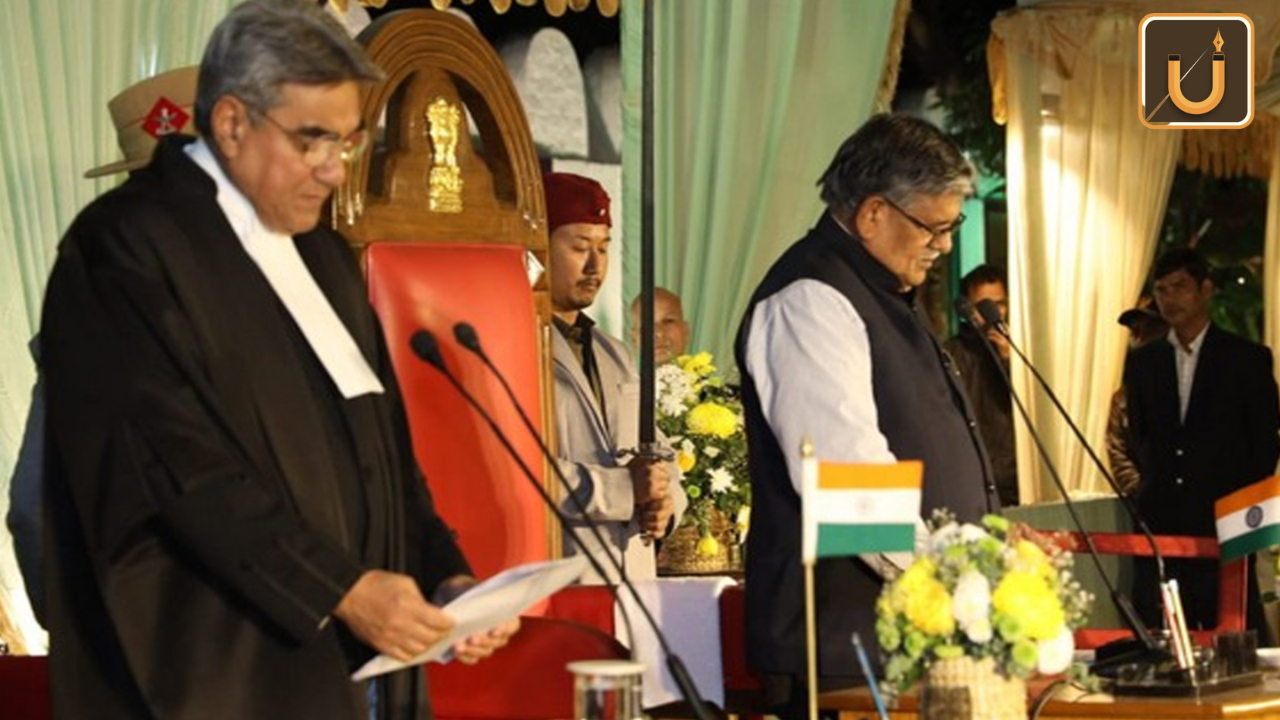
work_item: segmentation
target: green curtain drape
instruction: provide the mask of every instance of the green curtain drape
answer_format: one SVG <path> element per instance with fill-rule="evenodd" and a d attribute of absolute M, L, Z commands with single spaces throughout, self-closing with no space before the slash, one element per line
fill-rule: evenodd
<path fill-rule="evenodd" d="M 0 306 L 0 515 L 7 511 L 8 485 L 26 417 L 34 373 L 26 345 L 37 327 L 44 284 L 55 255 L 57 242 L 79 209 L 120 179 L 82 180 L 84 170 L 121 157 L 105 102 L 131 83 L 162 71 L 198 62 L 207 36 L 235 0 L 7 0 L 0 15 L 0 82 Z M 0 599 L 24 629 L 33 628 L 6 530 L 0 528 Z"/>
<path fill-rule="evenodd" d="M 747 299 L 769 265 L 816 220 L 821 208 L 815 183 L 839 144 L 872 113 L 894 19 L 895 0 L 697 0 L 655 0 L 655 226 L 656 282 L 680 294 L 693 330 L 691 349 L 714 351 L 722 367 L 729 367 L 734 332 Z M 640 149 L 641 4 L 630 0 L 623 4 L 624 152 L 625 237 L 639 238 Z M 631 242 L 624 260 L 624 294 L 628 301 L 639 292 L 639 243 Z"/>

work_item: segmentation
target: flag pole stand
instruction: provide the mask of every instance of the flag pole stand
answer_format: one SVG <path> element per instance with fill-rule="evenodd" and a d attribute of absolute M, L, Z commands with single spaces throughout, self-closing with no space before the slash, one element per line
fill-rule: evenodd
<path fill-rule="evenodd" d="M 812 720 L 818 720 L 817 657 L 817 650 L 814 593 L 814 562 L 804 562 L 805 600 L 807 679 L 808 717 Z"/>
<path fill-rule="evenodd" d="M 800 453 L 802 461 L 802 526 L 802 562 L 804 573 L 804 597 L 805 615 L 808 716 L 810 720 L 817 720 L 817 653 L 814 566 L 817 560 L 816 551 L 816 530 L 810 520 L 811 502 L 817 487 L 817 463 L 813 443 L 806 437 L 801 442 Z"/>

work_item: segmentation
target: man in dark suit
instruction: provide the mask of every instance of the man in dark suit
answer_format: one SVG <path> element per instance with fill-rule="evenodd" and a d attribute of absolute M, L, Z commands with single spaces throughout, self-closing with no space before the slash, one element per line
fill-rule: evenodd
<path fill-rule="evenodd" d="M 395 377 L 354 258 L 341 236 L 318 225 L 322 209 L 367 140 L 359 109 L 360 86 L 381 76 L 341 27 L 317 5 L 293 0 L 250 0 L 234 8 L 210 38 L 199 74 L 194 120 L 200 139 L 167 137 L 149 165 L 83 210 L 64 237 L 46 294 L 41 335 L 48 404 L 46 499 L 51 688 L 57 720 L 203 720 L 207 718 L 349 720 L 378 720 L 419 720 L 426 712 L 421 669 L 415 668 L 362 685 L 348 675 L 378 651 L 405 660 L 443 639 L 454 623 L 439 607 L 475 581 L 416 470 Z M 463 661 L 486 656 L 515 630 L 515 622 L 453 646 Z"/>
<path fill-rule="evenodd" d="M 1270 350 L 1212 325 L 1208 307 L 1214 289 L 1205 260 L 1193 249 L 1175 249 L 1158 258 L 1154 270 L 1154 297 L 1161 315 L 1171 327 L 1167 336 L 1130 353 L 1124 371 L 1131 436 L 1141 480 L 1135 495 L 1136 503 L 1156 534 L 1215 536 L 1214 500 L 1274 473 L 1280 450 L 1280 409 Z M 1167 574 L 1178 582 L 1189 627 L 1212 628 L 1217 624 L 1218 570 L 1214 562 L 1166 560 Z M 1134 598 L 1148 625 L 1161 622 L 1154 567 L 1146 563 L 1138 565 Z M 1264 631 L 1255 580 L 1250 572 L 1250 626 Z"/>
<path fill-rule="evenodd" d="M 960 331 L 943 345 L 953 359 L 973 408 L 985 446 L 989 452 L 992 470 L 1002 506 L 1011 507 L 1020 504 L 1011 396 L 1005 379 L 1008 375 L 1010 350 L 1007 339 L 992 326 L 981 330 L 982 323 L 975 310 L 974 317 L 961 318 Z M 985 299 L 994 302 L 1007 322 L 1008 306 L 1006 274 L 1003 268 L 984 264 L 976 267 L 961 279 L 961 293 L 975 307 Z M 988 343 L 996 352 L 998 360 L 985 347 Z"/>

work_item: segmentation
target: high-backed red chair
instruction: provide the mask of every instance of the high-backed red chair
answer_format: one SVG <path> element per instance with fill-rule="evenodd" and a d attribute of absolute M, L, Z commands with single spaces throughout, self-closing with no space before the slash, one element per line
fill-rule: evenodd
<path fill-rule="evenodd" d="M 1245 629 L 1248 580 L 1247 557 L 1220 564 L 1218 607 L 1219 605 L 1219 625 L 1211 631 L 1191 631 L 1192 639 L 1199 644 L 1210 645 L 1215 634 L 1222 632 L 1237 632 Z M 1198 558 L 1210 561 L 1220 557 L 1220 548 L 1216 538 L 1184 536 L 1154 536 L 1162 556 L 1166 558 Z M 1137 534 L 1107 533 L 1089 533 L 1099 554 L 1141 557 L 1153 557 L 1151 545 L 1145 536 Z M 1119 628 L 1082 628 L 1075 633 L 1076 646 L 1083 649 L 1096 648 L 1111 641 L 1132 637 L 1132 631 Z M 1063 547 L 1079 554 L 1087 552 L 1085 543 L 1079 533 L 1064 533 L 1054 536 Z M 1100 596 L 1096 602 L 1109 602 L 1107 598 Z"/>
<path fill-rule="evenodd" d="M 547 265 L 547 234 L 540 168 L 522 106 L 500 58 L 472 26 L 450 14 L 428 9 L 385 14 L 361 36 L 368 54 L 386 73 L 361 99 L 365 126 L 376 129 L 374 147 L 350 168 L 347 181 L 336 193 L 330 216 L 361 257 L 368 277 L 370 298 L 380 318 L 404 396 L 416 455 L 444 519 L 457 530 L 459 541 L 478 575 L 486 576 L 512 565 L 559 556 L 560 533 L 539 497 L 485 425 L 441 375 L 413 355 L 408 340 L 421 327 L 434 332 L 447 365 L 491 413 L 541 483 L 546 464 L 494 377 L 453 339 L 453 324 L 464 320 L 474 325 L 489 356 L 507 377 L 538 428 L 550 427 L 550 306 L 546 276 L 531 284 L 525 258 Z M 572 621 L 531 618 L 509 648 L 475 666 L 431 665 L 427 671 L 438 718 L 568 718 L 572 695 L 567 660 L 625 656 L 609 633 Z M 611 595 L 586 592 L 587 615 L 602 619 L 611 611 Z"/>

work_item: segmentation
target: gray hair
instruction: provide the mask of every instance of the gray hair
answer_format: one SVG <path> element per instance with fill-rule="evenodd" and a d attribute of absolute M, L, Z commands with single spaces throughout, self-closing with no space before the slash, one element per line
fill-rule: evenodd
<path fill-rule="evenodd" d="M 326 85 L 347 81 L 372 82 L 382 79 L 383 74 L 364 54 L 363 49 L 349 37 L 343 27 L 316 3 L 309 0 L 250 0 L 235 7 L 217 26 L 210 37 L 200 66 L 195 107 L 195 127 L 206 137 L 211 134 L 211 115 L 214 104 L 225 95 L 234 95 L 256 112 L 265 112 L 278 104 L 281 86 L 285 84 Z"/>
<path fill-rule="evenodd" d="M 833 210 L 848 213 L 856 212 L 866 197 L 880 195 L 902 205 L 919 195 L 969 194 L 973 189 L 974 168 L 956 144 L 939 129 L 926 121 L 906 115 L 880 114 L 874 116 L 842 143 L 831 163 L 818 182 L 822 200 Z"/>

